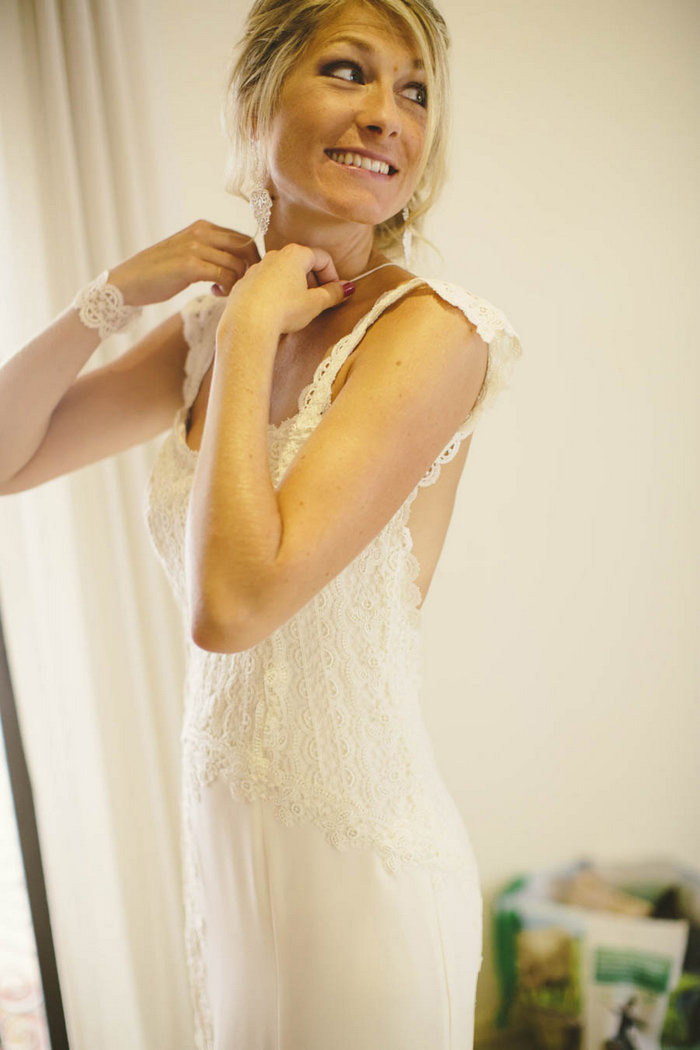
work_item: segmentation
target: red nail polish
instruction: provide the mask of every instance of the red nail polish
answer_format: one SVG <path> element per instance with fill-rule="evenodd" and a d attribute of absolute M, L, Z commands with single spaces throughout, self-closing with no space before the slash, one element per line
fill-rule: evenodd
<path fill-rule="evenodd" d="M 355 286 L 352 282 L 348 282 L 343 285 L 343 293 L 346 298 L 350 296 L 355 290 Z"/>

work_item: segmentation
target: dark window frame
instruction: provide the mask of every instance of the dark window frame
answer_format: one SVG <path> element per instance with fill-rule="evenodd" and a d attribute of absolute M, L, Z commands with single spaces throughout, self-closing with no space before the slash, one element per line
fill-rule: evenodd
<path fill-rule="evenodd" d="M 7 655 L 0 611 L 0 722 L 6 757 L 37 952 L 51 1050 L 69 1050 L 69 1046 L 52 934 L 31 781 L 22 740 Z"/>

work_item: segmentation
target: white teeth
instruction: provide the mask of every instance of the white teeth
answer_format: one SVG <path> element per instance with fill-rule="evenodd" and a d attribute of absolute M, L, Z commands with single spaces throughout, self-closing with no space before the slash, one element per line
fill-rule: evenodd
<path fill-rule="evenodd" d="M 362 156 L 356 153 L 329 151 L 331 157 L 334 161 L 348 166 L 352 166 L 365 169 L 376 173 L 389 174 L 390 167 L 387 163 Z"/>

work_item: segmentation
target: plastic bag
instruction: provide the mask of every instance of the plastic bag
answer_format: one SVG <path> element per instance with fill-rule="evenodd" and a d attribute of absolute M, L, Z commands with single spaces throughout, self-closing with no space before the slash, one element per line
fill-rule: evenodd
<path fill-rule="evenodd" d="M 494 943 L 501 998 L 496 1024 L 500 1029 L 509 1024 L 527 1029 L 542 1050 L 658 1050 L 658 1046 L 692 1046 L 700 1034 L 697 1030 L 699 1002 L 692 997 L 700 984 L 700 965 L 690 948 L 700 929 L 700 875 L 666 860 L 603 867 L 585 861 L 519 878 L 510 884 L 493 904 Z M 682 988 L 685 1000 L 671 995 Z"/>

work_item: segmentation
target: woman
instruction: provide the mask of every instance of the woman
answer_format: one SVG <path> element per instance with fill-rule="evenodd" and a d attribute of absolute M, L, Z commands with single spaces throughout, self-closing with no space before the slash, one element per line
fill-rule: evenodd
<path fill-rule="evenodd" d="M 230 81 L 227 116 L 239 167 L 231 186 L 248 191 L 265 243 L 264 259 L 242 235 L 202 221 L 102 274 L 51 327 L 6 364 L 0 373 L 3 493 L 20 491 L 172 428 L 154 464 L 145 503 L 149 530 L 183 609 L 188 635 L 188 668 L 183 732 L 183 842 L 187 941 L 198 1047 L 217 1050 L 464 1050 L 472 1046 L 475 987 L 481 960 L 482 905 L 475 859 L 464 824 L 435 764 L 420 710 L 419 611 L 439 557 L 474 425 L 505 381 L 521 345 L 501 311 L 453 285 L 422 280 L 388 258 L 403 243 L 407 265 L 411 231 L 434 198 L 442 175 L 447 91 L 446 29 L 431 0 L 257 0 Z M 142 304 L 165 300 L 197 280 L 214 281 L 213 294 L 198 296 L 113 364 L 75 380 L 99 339 L 126 323 Z M 31 383 L 33 415 L 26 420 L 12 409 Z"/>

